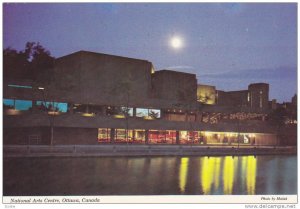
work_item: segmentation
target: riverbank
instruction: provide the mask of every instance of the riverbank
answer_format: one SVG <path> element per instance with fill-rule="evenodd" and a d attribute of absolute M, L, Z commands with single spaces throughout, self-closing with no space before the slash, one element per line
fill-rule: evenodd
<path fill-rule="evenodd" d="M 236 145 L 232 146 L 212 145 L 142 145 L 122 144 L 114 145 L 108 144 L 110 145 L 57 145 L 53 146 L 45 145 L 5 145 L 3 148 L 3 156 L 6 157 L 82 157 L 123 156 L 226 156 L 231 155 L 231 156 L 254 155 L 293 155 L 297 154 L 297 147 L 293 146 L 284 146 L 286 147 L 278 146 L 277 147 L 271 146 L 254 146 Z"/>

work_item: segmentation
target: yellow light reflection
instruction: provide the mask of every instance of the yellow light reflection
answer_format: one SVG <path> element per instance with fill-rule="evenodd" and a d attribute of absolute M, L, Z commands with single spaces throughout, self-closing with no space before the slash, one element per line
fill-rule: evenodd
<path fill-rule="evenodd" d="M 221 165 L 216 162 L 220 160 L 220 158 L 213 157 L 207 158 L 209 157 L 203 157 L 201 163 L 201 182 L 202 190 L 205 195 L 207 194 L 211 194 L 211 188 L 214 183 L 215 185 L 215 186 L 219 184 L 219 172 L 220 168 L 218 167 Z"/>
<path fill-rule="evenodd" d="M 223 177 L 223 190 L 225 195 L 232 194 L 233 185 L 234 181 L 234 159 L 230 156 L 226 156 L 224 160 Z"/>
<path fill-rule="evenodd" d="M 82 113 L 82 116 L 89 117 L 93 117 L 95 115 L 92 113 Z"/>
<path fill-rule="evenodd" d="M 125 118 L 125 116 L 123 115 L 114 115 L 114 118 Z"/>
<path fill-rule="evenodd" d="M 256 179 L 256 175 L 257 159 L 253 156 L 248 156 L 247 159 L 247 165 L 248 163 L 247 170 L 247 191 L 249 195 L 254 195 L 255 193 Z"/>
<path fill-rule="evenodd" d="M 58 112 L 52 111 L 48 111 L 48 114 L 51 115 L 60 115 L 60 113 Z"/>
<path fill-rule="evenodd" d="M 214 182 L 214 188 L 217 189 L 219 188 L 219 183 L 220 171 L 221 159 L 220 157 L 216 157 L 215 160 L 215 167 Z"/>
<path fill-rule="evenodd" d="M 243 191 L 247 190 L 245 189 L 246 185 L 245 184 L 247 177 L 247 160 L 248 156 L 244 156 L 240 158 L 242 159 L 241 165 L 242 163 L 241 167 L 242 165 L 241 170 L 241 184 Z"/>
<path fill-rule="evenodd" d="M 7 109 L 6 111 L 5 109 L 5 114 L 8 115 L 20 115 L 21 113 L 21 111 L 20 110 L 12 109 Z"/>
<path fill-rule="evenodd" d="M 204 194 L 211 194 L 211 190 L 213 185 L 214 185 L 214 189 L 218 189 L 219 185 L 220 166 L 221 158 L 219 157 L 209 157 L 211 158 L 205 157 L 204 159 L 203 157 L 200 163 L 201 163 L 201 181 L 202 190 Z"/>
<path fill-rule="evenodd" d="M 187 179 L 188 167 L 189 162 L 189 158 L 188 158 L 184 157 L 186 158 L 181 158 L 181 161 L 179 175 L 179 184 L 180 190 L 183 194 L 185 191 L 186 183 Z"/>

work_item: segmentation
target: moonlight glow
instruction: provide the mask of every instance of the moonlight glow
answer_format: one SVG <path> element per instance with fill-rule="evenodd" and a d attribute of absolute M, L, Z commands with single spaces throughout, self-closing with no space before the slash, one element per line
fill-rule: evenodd
<path fill-rule="evenodd" d="M 171 38 L 170 43 L 171 47 L 174 47 L 172 48 L 177 49 L 182 48 L 183 44 L 182 39 L 179 37 L 176 36 Z"/>

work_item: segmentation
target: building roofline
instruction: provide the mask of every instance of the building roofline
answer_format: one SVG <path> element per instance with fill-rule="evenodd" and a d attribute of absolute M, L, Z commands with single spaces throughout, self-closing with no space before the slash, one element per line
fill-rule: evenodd
<path fill-rule="evenodd" d="M 260 82 L 262 83 L 252 83 L 247 86 L 258 85 L 268 85 L 270 84 L 266 83 Z"/>
<path fill-rule="evenodd" d="M 67 57 L 76 55 L 77 54 L 91 54 L 104 56 L 108 56 L 117 58 L 126 59 L 137 61 L 147 62 L 152 64 L 153 63 L 147 60 L 140 59 L 127 57 L 123 56 L 107 54 L 103 53 L 89 51 L 81 50 L 79 51 L 74 52 L 70 54 L 69 54 L 56 58 L 56 60 L 63 59 Z"/>
<path fill-rule="evenodd" d="M 163 73 L 163 72 L 178 73 L 192 76 L 196 76 L 196 74 L 184 72 L 171 70 L 162 69 L 162 70 L 155 71 L 155 73 Z"/>
<path fill-rule="evenodd" d="M 229 91 L 217 90 L 218 92 L 231 93 L 245 92 L 248 92 L 250 90 L 237 90 Z"/>

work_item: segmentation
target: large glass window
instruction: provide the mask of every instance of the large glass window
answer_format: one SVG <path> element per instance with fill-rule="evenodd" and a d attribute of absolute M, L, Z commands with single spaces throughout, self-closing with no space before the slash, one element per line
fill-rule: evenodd
<path fill-rule="evenodd" d="M 180 137 L 179 135 L 180 140 L 180 144 L 192 144 L 196 142 L 198 137 L 198 133 L 195 131 L 180 131 Z"/>
<path fill-rule="evenodd" d="M 125 143 L 127 142 L 126 135 L 126 129 L 115 129 L 115 142 L 118 143 Z"/>
<path fill-rule="evenodd" d="M 144 143 L 145 141 L 145 130 L 141 129 L 136 129 L 135 132 L 135 141 L 133 142 L 140 143 Z"/>
<path fill-rule="evenodd" d="M 128 129 L 129 130 L 123 129 L 116 129 L 115 132 L 115 142 L 118 143 L 145 143 L 145 130 L 141 129 L 134 129 L 136 130 Z"/>
<path fill-rule="evenodd" d="M 130 117 L 133 117 L 133 108 L 129 107 L 121 107 L 120 109 L 121 111 L 119 112 L 125 116 L 126 115 Z"/>
<path fill-rule="evenodd" d="M 148 135 L 149 144 L 150 143 L 157 143 L 158 141 L 158 133 L 159 135 L 158 130 L 149 130 Z"/>
<path fill-rule="evenodd" d="M 12 109 L 21 110 L 23 111 L 28 110 L 32 108 L 32 101 L 26 100 L 21 100 L 7 99 L 3 99 L 4 110 L 5 109 Z"/>
<path fill-rule="evenodd" d="M 176 144 L 176 131 L 174 130 L 167 130 L 166 133 L 166 143 L 169 144 Z"/>
<path fill-rule="evenodd" d="M 131 107 L 123 107 L 125 106 L 119 107 L 115 107 L 109 106 L 108 108 L 107 106 L 106 113 L 108 115 L 115 116 L 117 118 L 125 118 L 126 116 L 128 117 L 132 117 L 133 115 L 133 108 Z"/>
<path fill-rule="evenodd" d="M 98 131 L 98 142 L 101 143 L 109 143 L 110 141 L 110 135 L 111 129 L 109 128 L 99 128 Z"/>
<path fill-rule="evenodd" d="M 37 101 L 36 103 L 39 108 L 43 110 L 52 111 L 67 112 L 68 108 L 68 104 L 66 103 L 54 102 L 44 101 L 46 102 L 42 101 Z"/>
<path fill-rule="evenodd" d="M 136 117 L 139 117 L 147 119 L 156 119 L 161 117 L 161 111 L 158 109 L 152 109 L 140 108 L 136 108 Z"/>
<path fill-rule="evenodd" d="M 148 115 L 148 109 L 142 108 L 136 108 L 136 117 L 147 117 Z"/>
<path fill-rule="evenodd" d="M 150 143 L 156 144 L 159 143 L 167 143 L 166 136 L 166 131 L 162 130 L 149 130 L 149 136 L 148 134 L 149 142 Z"/>

